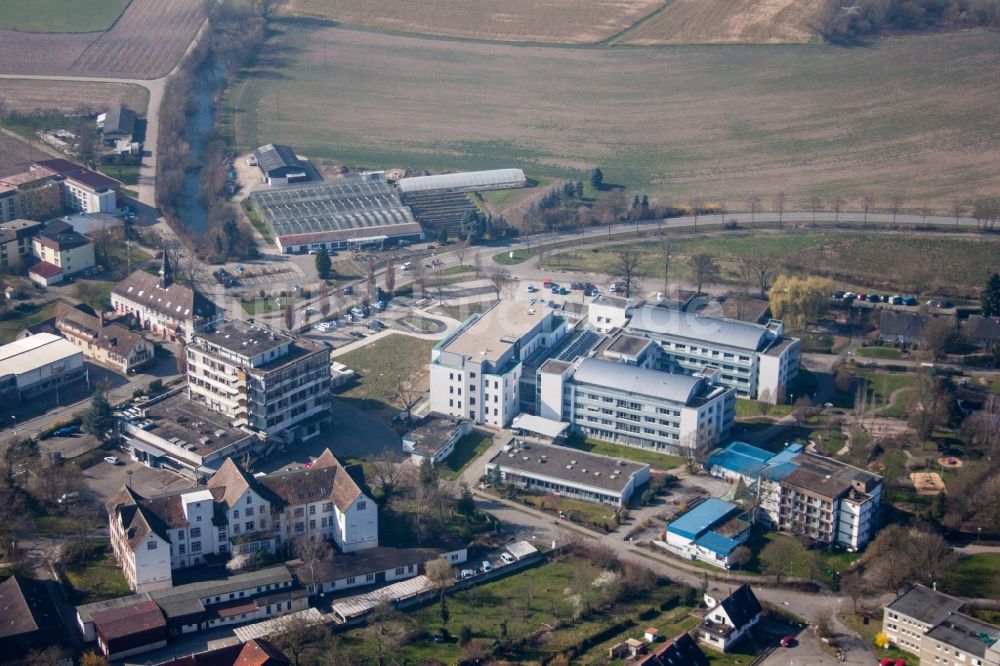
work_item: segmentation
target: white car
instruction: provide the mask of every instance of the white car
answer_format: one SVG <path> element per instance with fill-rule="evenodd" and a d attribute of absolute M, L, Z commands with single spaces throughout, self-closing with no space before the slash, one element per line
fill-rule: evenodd
<path fill-rule="evenodd" d="M 471 569 L 463 569 L 461 572 L 461 578 L 464 579 L 470 578 L 476 575 L 475 571 Z"/>
<path fill-rule="evenodd" d="M 107 456 L 103 458 L 104 461 L 113 465 L 118 465 L 119 461 L 118 457 L 114 456 Z"/>
<path fill-rule="evenodd" d="M 80 495 L 79 492 L 71 492 L 69 493 L 65 493 L 57 499 L 57 504 L 64 504 L 72 502 L 78 500 Z"/>
<path fill-rule="evenodd" d="M 505 564 L 512 564 L 517 560 L 508 552 L 503 552 L 500 556 L 500 560 Z"/>
<path fill-rule="evenodd" d="M 493 567 L 492 568 L 492 564 L 487 560 L 482 561 L 482 569 L 483 573 L 487 573 L 491 571 Z"/>

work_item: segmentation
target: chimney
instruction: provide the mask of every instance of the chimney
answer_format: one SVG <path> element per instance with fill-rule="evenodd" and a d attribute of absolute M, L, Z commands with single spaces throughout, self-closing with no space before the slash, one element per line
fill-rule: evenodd
<path fill-rule="evenodd" d="M 103 329 L 105 326 L 105 315 L 103 309 L 101 309 L 98 314 L 100 328 Z"/>

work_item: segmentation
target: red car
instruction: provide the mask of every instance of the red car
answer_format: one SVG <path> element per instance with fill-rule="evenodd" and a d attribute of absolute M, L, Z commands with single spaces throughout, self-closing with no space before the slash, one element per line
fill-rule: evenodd
<path fill-rule="evenodd" d="M 781 638 L 780 642 L 780 646 L 784 648 L 788 648 L 793 646 L 795 642 L 795 637 L 788 635 Z"/>

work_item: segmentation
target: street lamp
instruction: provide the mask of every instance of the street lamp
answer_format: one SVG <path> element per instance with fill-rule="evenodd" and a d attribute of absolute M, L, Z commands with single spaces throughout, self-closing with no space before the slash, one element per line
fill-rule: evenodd
<path fill-rule="evenodd" d="M 977 527 L 977 543 L 980 541 L 981 537 L 982 527 Z"/>

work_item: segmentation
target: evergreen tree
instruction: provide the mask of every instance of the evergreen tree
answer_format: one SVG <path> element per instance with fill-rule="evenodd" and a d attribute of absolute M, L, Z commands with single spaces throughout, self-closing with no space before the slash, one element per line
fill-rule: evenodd
<path fill-rule="evenodd" d="M 578 200 L 583 197 L 584 190 L 584 186 L 582 180 L 577 180 L 575 186 L 575 195 Z"/>
<path fill-rule="evenodd" d="M 437 472 L 429 458 L 424 458 L 419 469 L 419 477 L 420 483 L 424 486 L 430 486 L 436 483 L 437 479 Z"/>
<path fill-rule="evenodd" d="M 595 167 L 592 171 L 590 175 L 590 182 L 592 187 L 596 189 L 600 189 L 603 183 L 604 176 L 602 171 L 599 167 Z"/>
<path fill-rule="evenodd" d="M 983 311 L 983 315 L 987 317 L 1000 316 L 1000 274 L 994 273 L 989 279 L 982 292 L 981 297 L 981 303 Z"/>
<path fill-rule="evenodd" d="M 84 415 L 82 423 L 82 430 L 97 437 L 101 441 L 106 440 L 106 433 L 113 427 L 114 423 L 113 410 L 104 393 L 99 390 L 94 393 L 90 407 Z"/>
<path fill-rule="evenodd" d="M 449 237 L 448 230 L 443 228 L 439 231 L 438 238 L 438 244 L 443 246 L 447 245 Z"/>
<path fill-rule="evenodd" d="M 315 264 L 319 277 L 324 280 L 329 279 L 331 272 L 332 262 L 326 250 L 324 249 L 320 249 L 315 256 Z"/>

